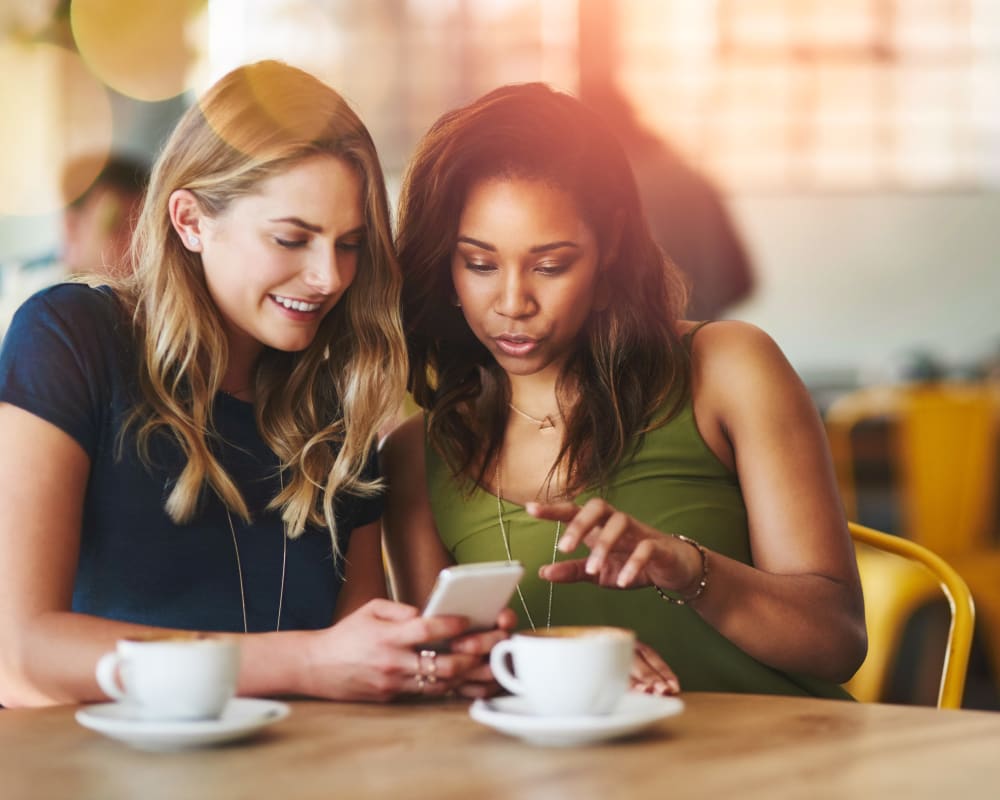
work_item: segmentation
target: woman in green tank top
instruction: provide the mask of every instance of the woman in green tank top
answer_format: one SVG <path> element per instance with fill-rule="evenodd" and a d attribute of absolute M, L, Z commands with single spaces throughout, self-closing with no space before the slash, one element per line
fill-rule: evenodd
<path fill-rule="evenodd" d="M 413 398 L 424 410 L 391 433 L 382 449 L 390 491 L 384 523 L 394 591 L 405 602 L 422 604 L 440 567 L 456 562 L 520 559 L 528 569 L 511 606 L 520 627 L 608 623 L 635 629 L 640 640 L 632 676 L 637 687 L 663 693 L 688 689 L 848 696 L 839 686 L 863 661 L 866 645 L 862 597 L 852 546 L 834 484 L 823 429 L 809 395 L 772 339 L 751 325 L 724 320 L 706 327 L 680 319 L 685 296 L 678 274 L 650 237 L 626 156 L 602 122 L 575 99 L 539 84 L 504 87 L 442 117 L 421 141 L 403 184 L 398 235 Z"/>

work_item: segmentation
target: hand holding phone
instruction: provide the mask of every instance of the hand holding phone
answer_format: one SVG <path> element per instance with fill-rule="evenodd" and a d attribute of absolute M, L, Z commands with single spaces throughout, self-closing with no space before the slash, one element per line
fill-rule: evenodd
<path fill-rule="evenodd" d="M 423 616 L 444 615 L 460 615 L 469 618 L 470 631 L 491 629 L 495 626 L 497 616 L 509 601 L 524 571 L 520 562 L 497 561 L 464 564 L 441 569 L 423 612 Z"/>

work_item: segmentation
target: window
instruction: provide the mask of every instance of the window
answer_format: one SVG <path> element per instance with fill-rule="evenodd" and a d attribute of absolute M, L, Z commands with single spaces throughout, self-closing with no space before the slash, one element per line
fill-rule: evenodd
<path fill-rule="evenodd" d="M 419 137 L 441 113 L 504 83 L 541 79 L 571 90 L 576 83 L 576 0 L 383 0 L 361 3 L 350 0 L 211 0 L 208 83 L 239 64 L 267 57 L 279 58 L 308 70 L 327 81 L 351 101 L 372 132 L 388 172 L 398 176 Z"/>
<path fill-rule="evenodd" d="M 793 0 L 621 0 L 619 8 L 619 79 L 646 123 L 668 136 L 722 183 L 732 187 L 852 189 L 882 188 L 923 189 L 965 188 L 995 184 L 1000 180 L 1000 3 L 988 0 Z"/>

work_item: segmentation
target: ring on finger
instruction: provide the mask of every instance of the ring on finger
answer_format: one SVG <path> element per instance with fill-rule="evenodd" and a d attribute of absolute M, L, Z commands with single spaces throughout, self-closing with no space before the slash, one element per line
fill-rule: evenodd
<path fill-rule="evenodd" d="M 428 649 L 421 649 L 418 655 L 418 677 L 422 678 L 428 684 L 434 684 L 438 682 L 437 667 L 436 659 L 438 654 L 436 651 Z"/>

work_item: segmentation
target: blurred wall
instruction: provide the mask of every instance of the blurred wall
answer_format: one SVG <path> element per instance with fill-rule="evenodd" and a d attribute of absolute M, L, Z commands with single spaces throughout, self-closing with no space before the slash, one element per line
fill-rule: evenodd
<path fill-rule="evenodd" d="M 1000 251 L 1000 193 L 908 193 L 902 194 L 731 195 L 729 204 L 755 256 L 760 285 L 753 297 L 727 314 L 759 324 L 774 336 L 797 368 L 810 378 L 844 370 L 878 371 L 904 351 L 924 347 L 957 367 L 968 364 L 1000 348 L 1000 316 L 997 312 L 1000 284 L 997 255 Z"/>

